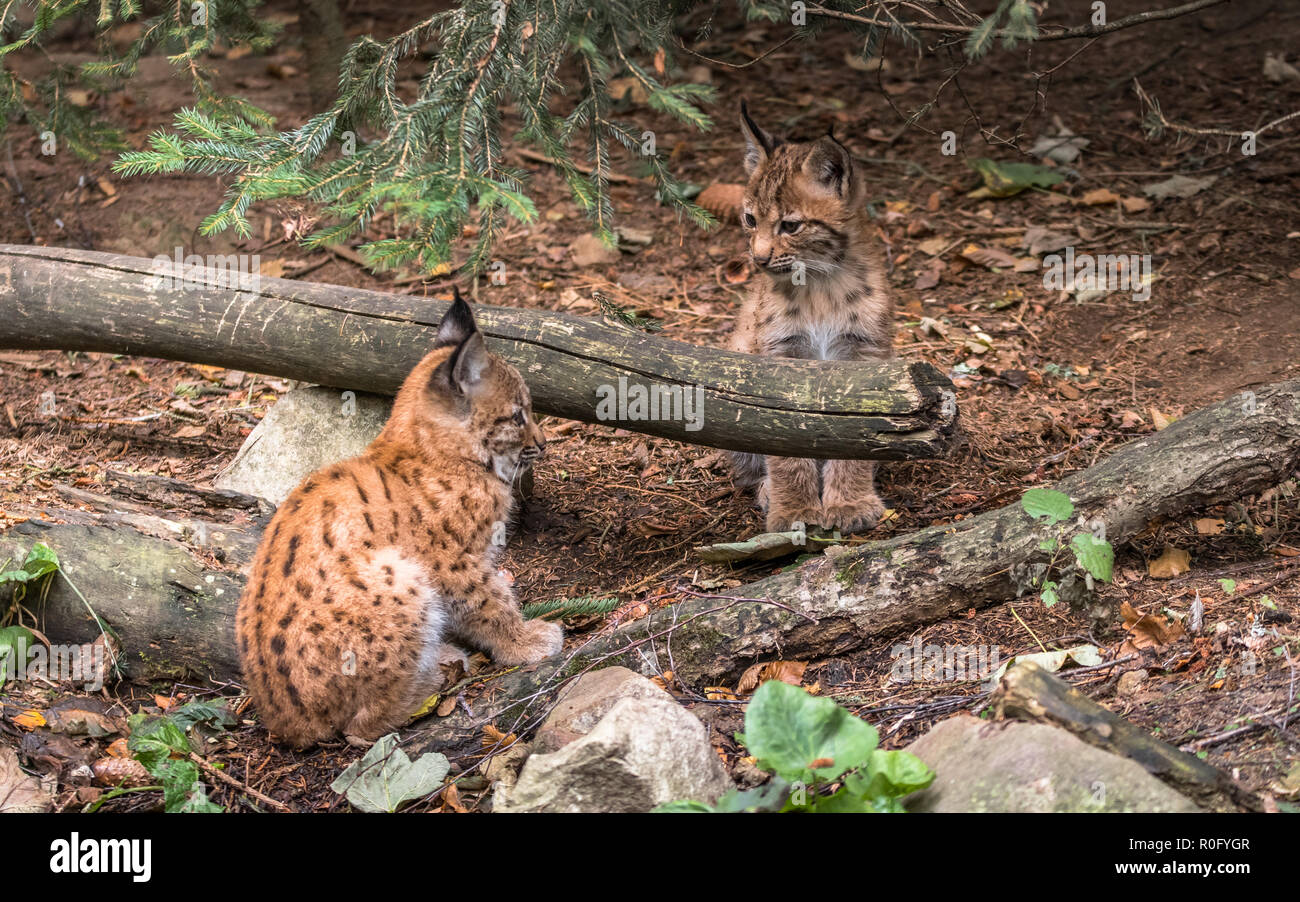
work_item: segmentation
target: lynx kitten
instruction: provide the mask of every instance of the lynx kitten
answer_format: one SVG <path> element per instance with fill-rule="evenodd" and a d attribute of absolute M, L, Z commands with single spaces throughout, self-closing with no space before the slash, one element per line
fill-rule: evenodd
<path fill-rule="evenodd" d="M 485 650 L 500 664 L 536 662 L 561 650 L 563 636 L 557 623 L 524 620 L 510 589 L 493 562 L 511 503 L 511 483 L 522 464 L 540 457 L 546 440 L 532 417 L 529 392 L 518 371 L 487 350 L 470 309 L 457 293 L 432 349 L 403 382 L 387 425 L 362 455 L 314 472 L 279 508 L 256 557 L 237 615 L 237 638 L 248 689 L 265 725 L 275 737 L 300 748 L 344 733 L 351 741 L 371 741 L 399 725 L 445 683 L 440 663 L 464 655 L 448 641 L 454 637 Z"/>
<path fill-rule="evenodd" d="M 741 121 L 747 144 L 745 166 L 749 179 L 743 201 L 742 224 L 748 234 L 751 258 L 763 273 L 741 309 L 730 347 L 747 353 L 789 358 L 843 360 L 892 356 L 892 302 L 885 283 L 881 255 L 872 236 L 863 185 L 849 151 L 830 134 L 812 142 L 794 143 L 770 135 L 755 124 L 742 102 Z M 799 523 L 856 532 L 874 527 L 885 508 L 874 488 L 874 461 L 809 459 L 732 454 L 736 480 L 743 485 L 757 485 L 768 531 L 784 531 Z"/>

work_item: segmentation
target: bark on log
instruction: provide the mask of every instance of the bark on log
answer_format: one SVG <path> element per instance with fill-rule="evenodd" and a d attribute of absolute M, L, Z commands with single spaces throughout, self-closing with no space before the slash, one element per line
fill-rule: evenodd
<path fill-rule="evenodd" d="M 519 367 L 531 388 L 537 410 L 557 416 L 612 425 L 695 444 L 781 455 L 893 459 L 943 456 L 955 438 L 957 413 L 951 382 L 930 365 L 897 360 L 859 363 L 780 360 L 704 348 L 565 314 L 483 306 L 477 316 L 491 347 Z M 0 245 L 0 347 L 97 351 L 167 358 L 234 368 L 348 389 L 392 394 L 429 347 L 447 305 L 444 301 L 266 277 L 239 291 L 236 273 L 206 268 L 180 289 L 151 260 L 80 250 Z M 688 429 L 685 418 L 600 420 L 600 386 L 618 387 L 622 378 L 628 385 L 703 388 L 703 414 L 699 429 Z"/>
<path fill-rule="evenodd" d="M 423 721 L 418 745 L 456 755 L 476 751 L 484 721 L 521 732 L 545 713 L 543 702 L 568 678 L 588 668 L 618 664 L 637 670 L 674 670 L 685 684 L 697 687 L 732 678 L 757 660 L 835 655 L 906 632 L 916 625 L 1011 599 L 1022 590 L 1015 575 L 1046 559 L 1037 544 L 1042 535 L 1017 503 L 961 522 L 850 548 L 743 587 L 731 596 L 701 598 L 672 606 L 624 628 L 592 637 L 560 658 L 492 678 L 492 692 L 475 701 L 474 715 L 460 709 L 444 719 Z M 1069 494 L 1082 518 L 1104 522 L 1108 539 L 1117 546 L 1158 517 L 1176 517 L 1219 502 L 1259 492 L 1288 478 L 1300 465 L 1300 380 L 1258 389 L 1249 405 L 1238 396 L 1186 416 L 1162 431 L 1130 443 L 1096 465 L 1063 479 L 1056 488 Z M 83 521 L 60 527 L 31 521 L 14 529 L 3 546 L 8 554 L 14 541 L 44 535 L 78 582 L 102 571 L 103 594 L 85 592 L 100 613 L 118 630 L 136 673 L 171 674 L 180 668 L 218 679 L 236 679 L 231 625 L 243 577 L 223 568 L 184 565 L 149 544 L 149 559 L 141 565 L 120 547 L 125 526 L 173 535 L 185 530 L 184 522 L 157 523 L 140 510 L 77 513 Z M 45 610 L 52 639 L 92 640 L 94 627 L 74 594 L 56 585 Z M 257 523 L 210 525 L 206 537 L 237 569 L 256 543 Z M 170 539 L 168 555 L 190 555 Z M 170 582 L 172 567 L 183 575 Z"/>
<path fill-rule="evenodd" d="M 997 717 L 1042 722 L 1065 729 L 1091 745 L 1135 761 L 1150 773 L 1204 808 L 1220 812 L 1264 811 L 1263 800 L 1210 764 L 1155 738 L 1142 729 L 1086 697 L 1063 680 L 1053 676 L 1031 662 L 1012 665 L 1004 676 L 992 698 L 992 705 Z"/>

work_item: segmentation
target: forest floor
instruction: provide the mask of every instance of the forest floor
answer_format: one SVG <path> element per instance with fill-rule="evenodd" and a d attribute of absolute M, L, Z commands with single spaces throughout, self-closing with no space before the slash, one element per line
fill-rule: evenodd
<path fill-rule="evenodd" d="M 1263 58 L 1300 45 L 1300 11 L 1283 3 L 1247 2 L 1082 43 L 1042 44 L 1030 60 L 1043 79 L 1025 77 L 1025 54 L 996 51 L 965 73 L 915 129 L 898 116 L 928 101 L 947 74 L 941 56 L 911 57 L 895 45 L 885 72 L 865 72 L 845 61 L 856 49 L 848 34 L 788 44 L 739 69 L 779 42 L 781 25 L 721 24 L 677 61 L 717 87 L 716 128 L 701 135 L 627 99 L 625 114 L 647 123 L 684 178 L 702 187 L 742 183 L 741 140 L 732 114 L 743 95 L 766 128 L 799 137 L 834 131 L 861 158 L 897 298 L 897 354 L 938 366 L 956 382 L 965 440 L 947 460 L 883 464 L 879 489 L 893 513 L 869 537 L 886 537 L 979 514 L 1088 465 L 1198 407 L 1300 374 L 1300 135 L 1289 125 L 1261 137 L 1254 157 L 1226 139 L 1173 134 L 1148 142 L 1132 84 L 1135 75 L 1172 121 L 1241 131 L 1300 108 L 1300 79 L 1267 80 Z M 1255 789 L 1294 794 L 1300 727 L 1295 705 L 1300 607 L 1300 496 L 1294 480 L 1267 495 L 1155 524 L 1117 550 L 1116 575 L 1101 597 L 1141 612 L 1185 617 L 1197 597 L 1205 607 L 1202 633 L 1144 649 L 1140 660 L 1072 678 L 1083 691 L 1169 742 L 1195 751 Z M 588 595 L 617 596 L 622 620 L 679 599 L 679 586 L 741 586 L 789 561 L 735 568 L 701 563 L 692 548 L 763 531 L 754 499 L 734 489 L 719 451 L 548 417 L 549 446 L 520 530 L 503 555 L 523 602 Z M 176 362 L 98 354 L 0 351 L 0 509 L 55 503 L 58 483 L 96 492 L 107 469 L 151 473 L 209 486 L 287 382 Z M 595 314 L 595 293 L 660 322 L 666 336 L 709 346 L 723 343 L 751 278 L 742 233 L 733 220 L 706 234 L 655 203 L 651 187 L 632 178 L 612 185 L 618 224 L 638 239 L 615 263 L 581 265 L 571 246 L 591 230 L 551 166 L 511 150 L 513 162 L 528 171 L 539 219 L 510 227 L 495 251 L 506 278 L 473 286 L 478 303 Z M 60 245 L 131 254 L 260 254 L 264 270 L 329 283 L 446 299 L 452 282 L 373 273 L 342 255 L 306 253 L 284 238 L 309 210 L 268 207 L 255 212 L 262 233 L 248 241 L 200 236 L 195 226 L 223 195 L 218 179 L 199 177 L 118 178 L 108 156 L 88 165 L 67 153 L 41 157 L 37 139 L 15 127 L 8 138 L 27 203 L 21 211 L 11 190 L 0 195 L 0 243 Z M 895 644 L 995 645 L 1003 657 L 1091 642 L 1110 660 L 1133 634 L 1120 617 L 1098 629 L 1068 610 L 1028 597 L 918 629 L 844 657 L 807 663 L 802 680 L 878 725 L 886 747 L 903 746 L 943 717 L 983 705 L 984 685 L 890 681 Z M 327 784 L 358 752 L 342 745 L 297 753 L 271 744 L 249 713 L 211 756 L 253 787 L 301 811 L 339 806 Z M 1080 254 L 1151 254 L 1155 278 L 1147 301 L 1121 291 L 1089 300 L 1044 287 L 1042 271 L 985 264 L 1026 256 L 1025 232 L 1034 227 L 1065 235 Z M 971 158 L 1030 159 L 1005 142 L 1018 133 L 1023 149 L 1063 126 L 1090 141 L 1061 187 L 999 199 L 971 199 Z M 284 75 L 303 65 L 294 15 L 281 13 L 287 31 L 270 56 L 214 59 L 223 83 L 295 126 L 309 114 L 304 79 Z M 89 99 L 137 145 L 191 100 L 188 83 L 154 59 L 122 90 Z M 234 687 L 114 685 L 102 693 L 117 715 L 232 691 Z M 742 724 L 735 686 L 690 699 L 730 766 L 742 755 L 731 735 Z M 30 730 L 14 718 L 68 696 L 69 688 L 12 683 L 3 689 L 0 742 L 17 743 Z M 1188 197 L 1152 198 L 1143 189 L 1177 174 L 1207 181 Z M 351 33 L 391 34 L 408 22 L 392 12 L 349 24 Z M 92 42 L 74 33 L 49 50 L 59 60 L 85 59 Z M 157 792 L 115 798 L 105 811 L 157 807 Z M 62 786 L 58 806 L 78 809 L 98 790 Z M 471 792 L 423 803 L 426 808 L 474 808 L 479 796 Z M 235 810 L 240 792 L 216 782 L 212 798 Z M 1168 575 L 1168 548 L 1188 553 L 1189 569 Z M 942 130 L 960 135 L 955 156 L 940 152 Z M 568 624 L 577 636 L 601 627 L 604 617 Z M 45 391 L 59 400 L 54 418 L 37 411 Z M 367 237 L 388 237 L 393 223 L 380 217 Z M 615 157 L 615 169 L 634 175 L 634 160 Z M 1113 18 L 1145 4 L 1113 2 Z"/>

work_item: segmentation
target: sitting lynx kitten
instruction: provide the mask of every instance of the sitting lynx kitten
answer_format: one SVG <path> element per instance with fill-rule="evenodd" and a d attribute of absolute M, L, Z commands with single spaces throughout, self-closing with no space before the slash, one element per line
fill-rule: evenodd
<path fill-rule="evenodd" d="M 886 287 L 881 255 L 871 235 L 864 188 L 849 151 L 829 134 L 812 142 L 793 143 L 771 136 L 755 124 L 742 101 L 741 122 L 747 145 L 744 167 L 750 178 L 744 194 L 742 224 L 749 236 L 750 255 L 764 274 L 741 308 L 730 348 L 752 354 L 804 359 L 845 360 L 892 357 L 892 302 Z M 873 528 L 885 508 L 875 489 L 873 461 L 801 459 L 738 453 L 732 456 L 737 483 L 758 486 L 768 531 L 786 531 L 796 522 L 855 532 Z"/>
<path fill-rule="evenodd" d="M 500 664 L 529 664 L 559 652 L 564 639 L 559 624 L 524 620 L 508 585 L 493 564 L 496 543 L 512 502 L 511 483 L 522 463 L 539 458 L 546 442 L 531 413 L 529 392 L 518 371 L 487 350 L 469 307 L 457 294 L 439 329 L 435 347 L 404 380 L 385 428 L 361 456 L 320 469 L 301 484 L 279 509 L 258 552 L 237 615 L 237 637 L 247 686 L 265 725 L 279 739 L 301 748 L 343 733 L 353 742 L 370 742 L 404 722 L 444 682 L 439 663 L 464 655 L 447 641 L 453 636 L 485 650 Z"/>

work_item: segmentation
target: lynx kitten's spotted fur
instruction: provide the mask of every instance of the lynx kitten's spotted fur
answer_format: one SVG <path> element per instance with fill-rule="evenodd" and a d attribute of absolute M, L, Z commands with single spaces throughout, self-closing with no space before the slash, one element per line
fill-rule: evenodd
<path fill-rule="evenodd" d="M 468 305 L 458 295 L 439 329 L 436 345 L 403 382 L 386 427 L 362 455 L 314 472 L 278 509 L 255 559 L 237 615 L 237 635 L 246 682 L 262 721 L 276 738 L 301 747 L 345 733 L 353 741 L 371 741 L 399 725 L 445 683 L 440 663 L 464 655 L 448 642 L 454 637 L 487 651 L 499 664 L 536 662 L 561 650 L 563 633 L 557 623 L 525 620 L 493 560 L 511 504 L 511 482 L 522 464 L 541 455 L 545 438 L 532 417 L 529 392 L 517 370 L 487 351 Z"/>
<path fill-rule="evenodd" d="M 742 218 L 752 258 L 763 274 L 742 307 L 730 347 L 753 354 L 802 359 L 847 360 L 892 356 L 892 302 L 886 287 L 882 258 L 872 236 L 864 188 L 849 151 L 830 135 L 811 142 L 789 142 L 769 134 L 756 125 L 742 103 L 741 120 L 747 144 L 745 166 L 749 179 L 745 192 Z M 769 531 L 785 531 L 797 522 L 854 532 L 873 528 L 885 508 L 874 488 L 874 461 L 804 459 L 734 453 L 735 476 L 740 484 L 757 485 Z"/>

